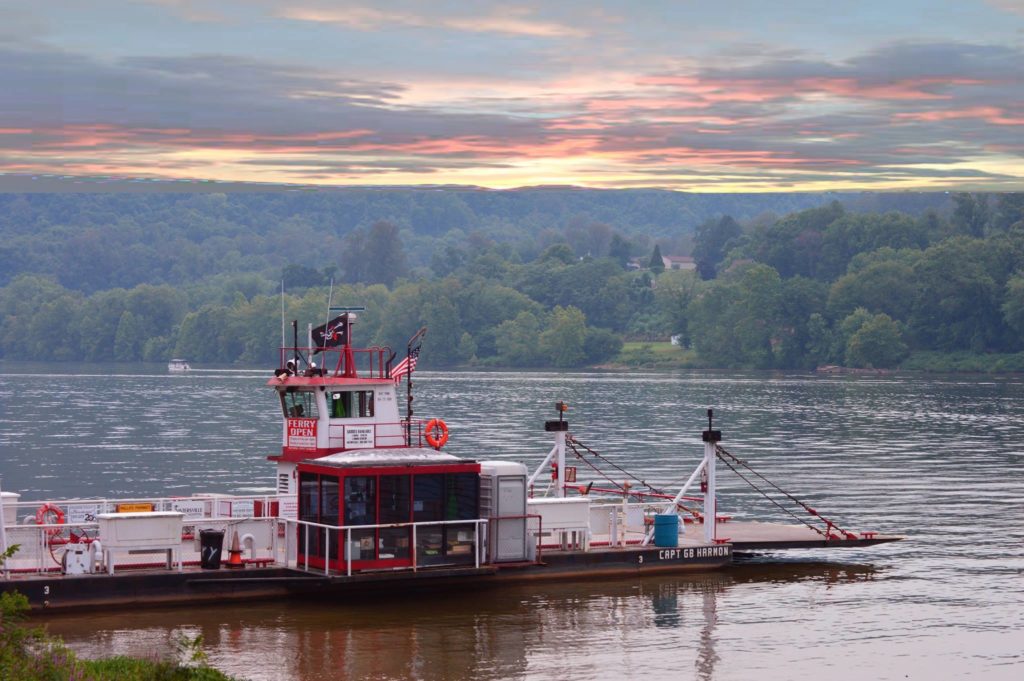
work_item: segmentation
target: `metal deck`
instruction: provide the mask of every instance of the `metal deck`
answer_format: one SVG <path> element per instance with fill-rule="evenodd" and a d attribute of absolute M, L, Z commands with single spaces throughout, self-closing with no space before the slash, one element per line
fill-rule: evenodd
<path fill-rule="evenodd" d="M 752 521 L 730 521 L 720 522 L 717 527 L 717 537 L 719 541 L 727 541 L 737 551 L 784 549 L 842 548 L 874 545 L 902 540 L 900 536 L 879 534 L 874 532 L 858 533 L 858 539 L 836 539 L 830 540 L 806 526 Z M 703 529 L 702 525 L 686 524 L 684 538 L 696 542 L 703 541 Z"/>

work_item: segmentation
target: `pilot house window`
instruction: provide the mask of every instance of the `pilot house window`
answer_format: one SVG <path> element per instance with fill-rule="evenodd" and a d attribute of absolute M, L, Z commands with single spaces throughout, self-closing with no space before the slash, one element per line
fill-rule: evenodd
<path fill-rule="evenodd" d="M 281 394 L 282 404 L 286 418 L 310 418 L 314 419 L 318 418 L 318 412 L 315 392 L 307 391 L 289 390 Z"/>
<path fill-rule="evenodd" d="M 374 416 L 374 390 L 358 390 L 356 391 L 333 391 L 328 394 L 328 401 L 331 418 L 365 418 Z"/>

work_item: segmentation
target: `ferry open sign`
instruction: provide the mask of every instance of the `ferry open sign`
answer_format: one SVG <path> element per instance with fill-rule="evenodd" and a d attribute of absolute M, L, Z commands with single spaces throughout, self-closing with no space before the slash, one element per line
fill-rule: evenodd
<path fill-rule="evenodd" d="M 317 420 L 313 419 L 295 418 L 288 418 L 288 432 L 287 447 L 297 449 L 316 449 L 317 435 Z"/>

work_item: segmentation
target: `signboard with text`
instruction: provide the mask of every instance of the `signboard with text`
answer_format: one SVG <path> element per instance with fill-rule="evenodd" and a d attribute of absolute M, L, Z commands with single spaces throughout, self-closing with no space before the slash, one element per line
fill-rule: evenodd
<path fill-rule="evenodd" d="M 185 519 L 198 519 L 206 517 L 205 506 L 204 500 L 182 499 L 177 500 L 173 500 L 171 504 L 171 510 L 182 513 Z"/>
<path fill-rule="evenodd" d="M 279 503 L 279 518 L 297 519 L 298 515 L 298 502 L 297 495 L 290 495 L 286 496 L 282 495 L 278 497 Z"/>
<path fill-rule="evenodd" d="M 374 445 L 373 426 L 345 426 L 345 449 L 368 448 L 372 448 Z"/>
<path fill-rule="evenodd" d="M 67 507 L 68 511 L 67 522 L 70 524 L 79 524 L 96 522 L 96 517 L 101 511 L 99 504 L 94 503 L 92 504 L 69 504 Z"/>
<path fill-rule="evenodd" d="M 287 447 L 297 449 L 316 449 L 317 445 L 317 419 L 295 418 L 288 418 L 287 423 L 288 434 L 287 437 Z"/>

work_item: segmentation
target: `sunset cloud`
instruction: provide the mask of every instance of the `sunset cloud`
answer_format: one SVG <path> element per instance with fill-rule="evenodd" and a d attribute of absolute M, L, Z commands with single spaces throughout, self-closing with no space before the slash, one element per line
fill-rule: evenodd
<path fill-rule="evenodd" d="M 554 184 L 746 191 L 875 188 L 963 188 L 1019 189 L 1023 186 L 1024 52 L 1010 40 L 992 40 L 1016 16 L 979 1 L 976 16 L 999 16 L 989 33 L 946 39 L 883 41 L 873 44 L 869 34 L 839 53 L 777 23 L 777 45 L 752 42 L 762 26 L 752 19 L 749 30 L 704 3 L 666 5 L 631 14 L 625 2 L 536 5 L 394 2 L 362 4 L 154 0 L 120 16 L 142 32 L 158 17 L 168 33 L 195 44 L 90 40 L 49 23 L 31 41 L 0 32 L 0 172 L 74 174 L 328 184 L 468 184 L 497 187 Z M 717 41 L 712 55 L 677 39 L 700 22 Z M 45 22 L 43 15 L 21 10 L 19 22 Z M 78 16 L 79 22 L 102 21 L 103 1 L 95 14 Z"/>
<path fill-rule="evenodd" d="M 279 10 L 279 15 L 285 18 L 301 21 L 332 24 L 361 31 L 370 31 L 399 26 L 419 28 L 440 28 L 473 33 L 494 33 L 549 38 L 585 37 L 587 32 L 579 28 L 534 18 L 528 8 L 509 7 L 496 9 L 489 14 L 468 14 L 448 16 L 438 13 L 431 7 L 427 7 L 420 13 L 382 10 L 374 6 L 349 5 L 330 3 L 323 6 L 289 6 Z"/>

